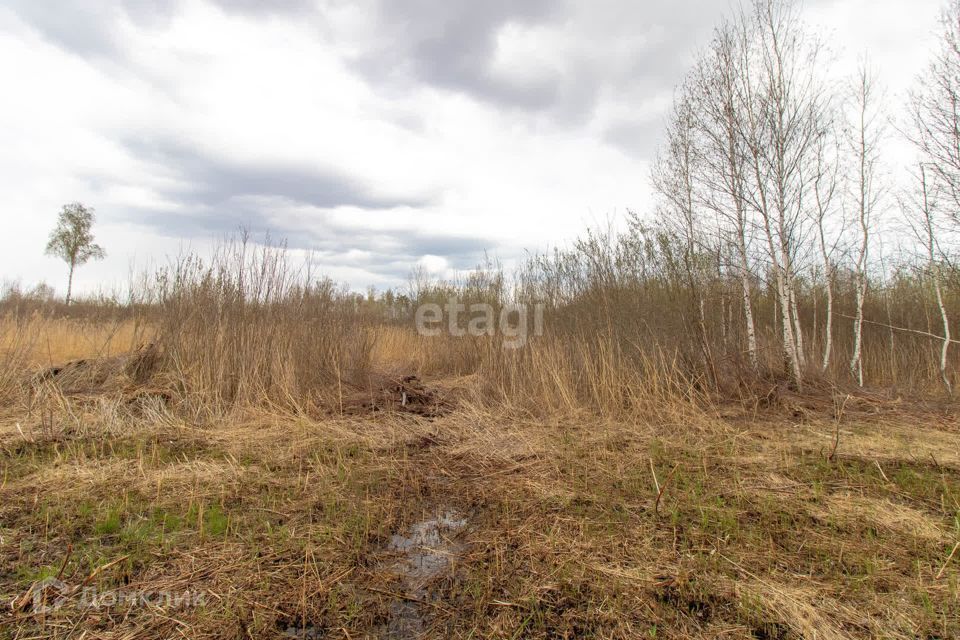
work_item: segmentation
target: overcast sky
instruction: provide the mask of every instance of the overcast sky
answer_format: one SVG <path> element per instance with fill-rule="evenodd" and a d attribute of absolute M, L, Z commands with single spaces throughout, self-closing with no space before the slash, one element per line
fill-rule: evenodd
<path fill-rule="evenodd" d="M 131 269 L 163 264 L 185 250 L 207 251 L 212 241 L 243 227 L 312 251 L 323 272 L 354 287 L 399 285 L 417 263 L 440 275 L 477 265 L 485 251 L 507 260 L 568 242 L 586 227 L 649 208 L 648 167 L 676 84 L 730 2 L 725 0 L 207 0 L 0 0 L 0 279 L 28 284 L 43 280 L 65 289 L 65 267 L 42 251 L 61 204 L 77 200 L 97 209 L 96 236 L 110 256 L 77 272 L 78 289 L 123 287 Z M 941 0 L 807 0 L 807 20 L 823 26 L 837 52 L 837 69 L 853 68 L 859 55 L 868 50 L 895 106 L 933 50 Z"/>

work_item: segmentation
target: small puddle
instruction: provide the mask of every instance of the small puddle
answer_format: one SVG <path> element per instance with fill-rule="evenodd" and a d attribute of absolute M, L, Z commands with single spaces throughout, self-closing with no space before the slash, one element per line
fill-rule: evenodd
<path fill-rule="evenodd" d="M 295 624 L 288 626 L 283 632 L 283 636 L 289 638 L 295 638 L 299 640 L 321 640 L 324 636 L 322 629 L 311 624 L 304 626 Z"/>
<path fill-rule="evenodd" d="M 402 558 L 388 566 L 387 570 L 401 577 L 406 599 L 399 599 L 390 604 L 390 621 L 382 631 L 385 638 L 400 640 L 411 640 L 423 634 L 425 630 L 423 607 L 429 603 L 429 581 L 441 573 L 462 550 L 463 545 L 453 539 L 455 534 L 466 526 L 467 520 L 454 510 L 439 510 L 435 517 L 413 524 L 406 535 L 392 535 L 388 550 L 404 553 Z"/>

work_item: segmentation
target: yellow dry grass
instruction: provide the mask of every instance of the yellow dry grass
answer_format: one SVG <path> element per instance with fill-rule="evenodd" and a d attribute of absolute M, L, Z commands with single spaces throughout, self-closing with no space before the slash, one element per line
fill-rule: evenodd
<path fill-rule="evenodd" d="M 9 316 L 0 318 L 0 353 L 9 358 L 15 354 L 26 365 L 34 367 L 47 367 L 73 360 L 88 358 L 109 357 L 128 352 L 150 340 L 151 334 L 141 323 L 131 320 L 118 321 L 109 323 L 63 318 L 48 318 L 36 315 L 23 321 Z"/>
<path fill-rule="evenodd" d="M 960 538 L 960 474 L 956 421 L 950 409 L 857 400 L 859 410 L 831 416 L 829 398 L 798 414 L 790 404 L 717 404 L 648 370 L 624 370 L 611 350 L 589 358 L 584 344 L 541 343 L 525 353 L 488 357 L 472 372 L 467 356 L 488 346 L 475 342 L 456 352 L 397 327 L 374 327 L 370 367 L 388 381 L 398 373 L 423 375 L 430 390 L 449 397 L 451 412 L 429 418 L 403 412 L 403 407 L 317 414 L 272 406 L 238 405 L 215 420 L 198 421 L 169 397 L 134 379 L 72 394 L 51 380 L 5 402 L 0 421 L 0 637 L 119 637 L 282 638 L 289 628 L 341 638 L 390 637 L 390 625 L 400 611 L 416 611 L 426 638 L 927 638 L 960 636 L 960 559 L 949 555 Z M 122 607 L 93 612 L 70 606 L 42 614 L 25 595 L 44 578 L 58 575 L 69 585 L 91 584 L 102 590 L 195 591 L 205 595 L 205 605 L 194 608 Z M 468 522 L 443 545 L 449 559 L 421 592 L 409 593 L 390 541 L 431 514 L 453 510 Z M 115 355 L 136 343 L 140 330 L 44 320 L 33 329 L 62 360 Z M 460 374 L 431 375 L 443 355 L 464 358 Z M 51 364 L 40 355 L 25 357 L 26 369 Z"/>

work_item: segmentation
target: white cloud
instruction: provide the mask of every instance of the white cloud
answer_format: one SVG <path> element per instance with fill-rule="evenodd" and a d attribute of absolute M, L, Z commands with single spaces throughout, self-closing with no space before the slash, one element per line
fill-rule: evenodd
<path fill-rule="evenodd" d="M 437 276 L 446 277 L 450 275 L 450 267 L 448 262 L 445 257 L 427 254 L 421 257 L 418 263 L 428 274 Z"/>
<path fill-rule="evenodd" d="M 62 40 L 62 25 L 45 23 L 35 4 L 29 12 L 0 7 L 0 82 L 6 88 L 0 109 L 0 208 L 5 231 L 0 238 L 0 273 L 3 277 L 62 284 L 63 266 L 41 252 L 61 204 L 78 199 L 97 208 L 100 218 L 96 232 L 110 257 L 78 271 L 79 290 L 126 281 L 131 261 L 160 263 L 189 246 L 201 250 L 235 223 L 249 222 L 291 236 L 291 246 L 316 248 L 316 259 L 325 272 L 354 286 L 402 284 L 405 272 L 419 263 L 434 273 L 450 273 L 488 249 L 507 260 L 572 239 L 587 224 L 601 223 L 629 207 L 643 211 L 649 201 L 647 174 L 655 134 L 683 68 L 727 4 L 721 1 L 636 3 L 622 0 L 549 4 L 552 9 L 512 16 L 513 4 L 495 5 L 477 28 L 489 29 L 489 57 L 465 60 L 456 79 L 438 60 L 432 76 L 416 70 L 425 60 L 404 49 L 376 50 L 389 28 L 394 39 L 439 38 L 444 29 L 415 26 L 431 14 L 402 16 L 395 25 L 376 2 L 321 2 L 315 12 L 229 11 L 207 0 L 182 0 L 148 18 L 122 10 L 123 0 L 115 0 L 92 12 L 80 3 L 72 14 L 86 17 L 68 32 L 85 42 L 83 48 Z M 902 91 L 929 56 L 939 2 L 838 0 L 810 5 L 810 20 L 833 25 L 845 47 L 843 65 L 867 47 L 894 91 Z M 455 4 L 442 7 L 446 19 L 459 10 Z"/>

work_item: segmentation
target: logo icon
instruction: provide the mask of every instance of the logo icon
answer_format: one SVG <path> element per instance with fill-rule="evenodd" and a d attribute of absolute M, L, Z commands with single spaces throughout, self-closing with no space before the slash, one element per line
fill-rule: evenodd
<path fill-rule="evenodd" d="M 33 611 L 37 613 L 48 613 L 56 611 L 63 607 L 66 603 L 69 590 L 67 585 L 62 581 L 53 577 L 49 577 L 36 583 L 31 587 L 32 597 Z"/>

